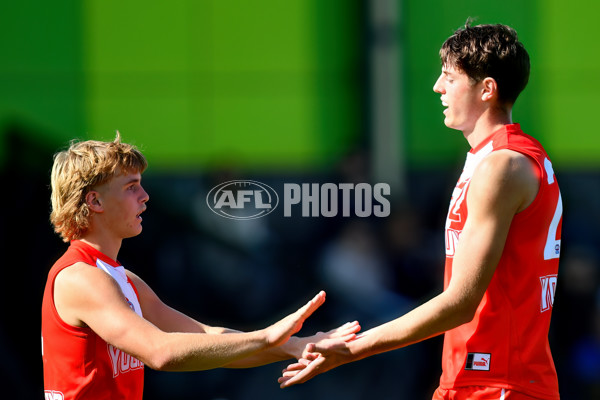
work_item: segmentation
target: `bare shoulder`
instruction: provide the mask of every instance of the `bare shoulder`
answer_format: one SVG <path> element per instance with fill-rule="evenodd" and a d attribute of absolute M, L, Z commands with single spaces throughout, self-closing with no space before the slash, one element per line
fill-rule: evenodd
<path fill-rule="evenodd" d="M 539 174 L 536 163 L 529 157 L 521 153 L 507 149 L 503 149 L 490 153 L 480 164 L 474 173 L 470 190 L 480 195 L 494 203 L 501 203 L 505 206 L 514 208 L 514 212 L 517 213 L 523 210 L 532 203 L 536 196 L 539 188 Z"/>
<path fill-rule="evenodd" d="M 477 170 L 500 178 L 509 179 L 524 178 L 522 179 L 537 178 L 535 162 L 528 156 L 519 152 L 507 149 L 503 149 L 493 152 L 483 159 L 478 169 Z"/>
<path fill-rule="evenodd" d="M 68 289 L 78 292 L 93 288 L 95 286 L 101 286 L 104 284 L 108 283 L 112 286 L 117 284 L 108 274 L 96 267 L 82 262 L 78 262 L 64 269 L 58 274 L 55 280 L 55 294 L 57 290 Z"/>

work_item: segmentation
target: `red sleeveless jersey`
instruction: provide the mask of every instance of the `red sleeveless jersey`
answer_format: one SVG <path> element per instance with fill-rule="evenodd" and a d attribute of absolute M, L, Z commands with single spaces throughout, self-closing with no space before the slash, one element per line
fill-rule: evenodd
<path fill-rule="evenodd" d="M 66 252 L 54 265 L 49 272 L 42 303 L 42 350 L 45 396 L 45 400 L 73 400 L 77 399 L 96 400 L 114 400 L 119 399 L 138 400 L 143 398 L 144 364 L 136 359 L 107 343 L 88 327 L 74 327 L 64 322 L 57 313 L 54 302 L 53 292 L 55 278 L 60 271 L 78 262 L 82 262 L 102 269 L 113 277 L 119 284 L 132 309 L 141 315 L 141 311 L 136 290 L 132 282 L 126 277 L 124 267 L 92 247 L 80 241 L 74 240 Z"/>
<path fill-rule="evenodd" d="M 466 200 L 471 178 L 480 161 L 492 152 L 502 149 L 509 149 L 526 155 L 537 163 L 540 182 L 539 191 L 532 204 L 513 218 L 500 261 L 472 321 L 445 333 L 440 388 L 447 389 L 468 386 L 483 386 L 502 387 L 545 399 L 559 399 L 558 381 L 548 342 L 548 334 L 557 279 L 562 219 L 562 203 L 559 188 L 548 156 L 538 141 L 522 132 L 518 124 L 511 124 L 494 133 L 479 146 L 468 153 L 464 169 L 454 190 L 446 222 L 446 260 L 444 285 L 446 289 L 452 277 L 453 256 L 468 215 Z"/>

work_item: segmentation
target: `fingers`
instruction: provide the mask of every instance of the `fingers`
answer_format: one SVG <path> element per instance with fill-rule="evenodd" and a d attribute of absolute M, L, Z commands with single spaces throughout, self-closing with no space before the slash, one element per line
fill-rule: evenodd
<path fill-rule="evenodd" d="M 277 346 L 287 341 L 289 337 L 297 332 L 301 329 L 304 322 L 312 313 L 324 303 L 325 299 L 325 292 L 321 291 L 302 307 L 295 312 L 287 316 L 271 326 L 264 330 L 266 342 L 271 346 Z"/>
<path fill-rule="evenodd" d="M 298 316 L 300 325 L 305 320 L 324 303 L 325 299 L 325 292 L 321 291 L 312 299 L 306 304 L 302 307 L 296 312 Z M 301 328 L 298 326 L 297 332 Z"/>
<path fill-rule="evenodd" d="M 308 307 L 308 311 L 309 309 L 311 314 L 312 313 L 324 303 L 326 298 L 326 293 L 323 291 L 321 291 L 316 295 L 314 297 L 305 307 Z"/>
<path fill-rule="evenodd" d="M 308 359 L 303 362 L 300 361 L 302 360 L 298 360 L 298 362 L 288 365 L 282 372 L 282 376 L 289 376 L 295 372 L 295 371 L 299 371 L 305 368 L 308 362 Z"/>
<path fill-rule="evenodd" d="M 335 329 L 330 336 L 331 338 L 335 338 L 347 336 L 347 335 L 352 333 L 356 333 L 360 331 L 361 327 L 357 320 L 352 322 L 349 322 Z"/>
<path fill-rule="evenodd" d="M 303 353 L 301 358 L 297 360 L 299 361 L 297 362 L 305 363 L 303 362 L 308 362 L 308 363 L 318 358 L 321 354 L 316 352 L 310 352 L 306 350 Z"/>
<path fill-rule="evenodd" d="M 325 299 L 325 292 L 321 291 L 302 307 L 295 312 L 299 315 L 301 320 L 305 320 L 307 318 L 317 309 L 324 303 Z"/>
<path fill-rule="evenodd" d="M 303 358 L 307 358 L 308 355 L 315 353 L 314 348 L 315 350 L 316 344 L 314 343 L 308 343 L 303 351 L 302 356 Z"/>
<path fill-rule="evenodd" d="M 282 376 L 278 378 L 278 383 L 280 384 L 280 388 L 282 388 L 282 389 L 286 387 L 291 386 L 288 382 L 292 377 L 290 376 Z"/>
<path fill-rule="evenodd" d="M 318 358 L 318 354 L 313 357 L 307 358 L 301 357 L 303 358 L 298 359 L 296 363 L 289 364 L 283 371 L 283 372 L 292 371 L 302 370 L 303 369 L 310 364 L 310 362 L 317 358 Z"/>
<path fill-rule="evenodd" d="M 354 329 L 358 327 L 359 329 L 360 327 L 360 325 L 358 321 L 353 321 L 351 322 L 347 322 L 341 326 L 335 329 L 336 330 Z"/>
<path fill-rule="evenodd" d="M 280 384 L 287 381 L 296 375 L 301 371 L 306 368 L 310 361 L 305 359 L 299 359 L 297 363 L 289 364 L 282 372 L 282 374 L 278 381 Z"/>
<path fill-rule="evenodd" d="M 356 334 L 355 333 L 352 333 L 348 334 L 339 338 L 340 339 L 344 342 L 347 342 L 355 339 L 356 338 Z"/>
<path fill-rule="evenodd" d="M 278 379 L 278 383 L 280 383 L 280 388 L 285 388 L 297 384 L 303 383 L 309 380 L 315 376 L 319 374 L 319 370 L 322 364 L 325 360 L 322 356 L 302 368 L 291 370 L 285 370 L 282 376 Z"/>
<path fill-rule="evenodd" d="M 290 369 L 291 365 L 283 371 L 281 376 L 278 379 L 278 383 L 280 384 L 280 388 L 283 388 L 291 386 L 295 384 L 300 384 L 299 379 L 303 377 L 300 375 L 305 368 L 306 370 L 306 366 L 302 365 L 301 368 Z M 298 365 L 297 363 L 292 365 Z"/>

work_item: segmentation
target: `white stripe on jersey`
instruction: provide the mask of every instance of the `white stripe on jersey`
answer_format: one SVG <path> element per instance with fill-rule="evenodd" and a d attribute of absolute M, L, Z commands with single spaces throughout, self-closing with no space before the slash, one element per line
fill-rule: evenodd
<path fill-rule="evenodd" d="M 133 308 L 134 311 L 140 316 L 142 316 L 142 311 L 136 293 L 132 286 L 127 280 L 127 278 L 124 267 L 120 266 L 118 267 L 114 267 L 104 262 L 99 259 L 97 259 L 96 263 L 97 267 L 104 271 L 112 277 L 118 284 L 122 292 Z"/>

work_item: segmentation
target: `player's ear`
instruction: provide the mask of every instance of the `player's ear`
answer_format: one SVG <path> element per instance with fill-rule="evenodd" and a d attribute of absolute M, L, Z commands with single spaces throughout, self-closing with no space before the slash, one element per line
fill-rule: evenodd
<path fill-rule="evenodd" d="M 481 99 L 484 101 L 488 101 L 494 98 L 498 98 L 498 87 L 497 83 L 495 79 L 490 77 L 486 77 L 482 82 L 482 90 Z"/>
<path fill-rule="evenodd" d="M 88 206 L 89 210 L 97 213 L 103 211 L 102 201 L 101 201 L 99 193 L 96 191 L 92 190 L 87 193 L 85 197 L 85 201 Z"/>

